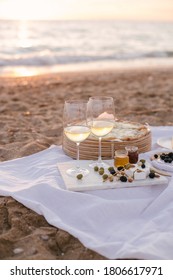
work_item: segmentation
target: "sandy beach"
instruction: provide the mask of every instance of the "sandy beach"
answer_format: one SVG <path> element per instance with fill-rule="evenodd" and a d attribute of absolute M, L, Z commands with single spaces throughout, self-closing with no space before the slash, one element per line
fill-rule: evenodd
<path fill-rule="evenodd" d="M 115 100 L 116 117 L 122 119 L 135 121 L 143 123 L 147 123 L 152 126 L 167 125 L 173 126 L 173 68 L 158 69 L 153 68 L 147 69 L 130 69 L 112 70 L 92 72 L 87 71 L 83 72 L 60 73 L 56 74 L 30 77 L 12 78 L 0 78 L 0 160 L 4 161 L 29 155 L 38 152 L 47 148 L 53 144 L 60 145 L 62 142 L 62 119 L 63 103 L 66 98 L 87 98 L 94 95 L 102 95 L 113 96 Z M 105 258 L 86 248 L 75 238 L 68 233 L 63 231 L 48 224 L 45 219 L 9 197 L 0 197 L 0 259 L 63 259 L 67 260 L 84 259 L 103 259 Z"/>

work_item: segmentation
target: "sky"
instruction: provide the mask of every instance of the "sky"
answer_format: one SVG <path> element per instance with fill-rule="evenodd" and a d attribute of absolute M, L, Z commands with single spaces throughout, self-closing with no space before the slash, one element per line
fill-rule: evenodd
<path fill-rule="evenodd" d="M 84 19 L 89 20 L 93 19 L 97 20 L 104 19 L 137 20 L 169 20 L 173 21 L 173 0 L 0 0 L 0 19 L 12 19 L 27 20 L 31 19 L 38 20 L 44 19 L 53 20 L 57 20 Z"/>

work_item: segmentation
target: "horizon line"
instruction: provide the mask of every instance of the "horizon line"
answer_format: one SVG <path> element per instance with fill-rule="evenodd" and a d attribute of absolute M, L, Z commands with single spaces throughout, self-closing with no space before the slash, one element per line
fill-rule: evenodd
<path fill-rule="evenodd" d="M 0 21 L 24 21 L 22 22 L 37 21 L 39 22 L 44 21 L 124 21 L 141 22 L 162 22 L 166 23 L 169 22 L 173 22 L 173 19 L 150 19 L 142 18 L 144 19 L 126 18 L 122 19 L 118 18 L 101 18 L 83 19 L 76 19 L 72 18 L 66 19 L 48 19 L 30 19 L 32 18 L 24 19 L 20 19 L 4 18 L 0 18 Z"/>

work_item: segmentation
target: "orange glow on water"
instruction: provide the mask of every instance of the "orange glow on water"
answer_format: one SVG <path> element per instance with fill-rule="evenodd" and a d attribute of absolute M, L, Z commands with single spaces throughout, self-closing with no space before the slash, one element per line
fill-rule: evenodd
<path fill-rule="evenodd" d="M 3 77 L 26 77 L 38 75 L 43 73 L 42 72 L 35 68 L 23 67 L 17 67 L 9 68 L 11 67 L 7 68 L 6 68 L 4 72 L 2 72 L 0 76 Z"/>
<path fill-rule="evenodd" d="M 24 77 L 37 75 L 37 72 L 35 68 L 35 70 L 29 69 L 25 67 L 19 67 L 21 68 L 16 68 L 13 72 L 13 76 L 17 77 L 18 76 Z"/>

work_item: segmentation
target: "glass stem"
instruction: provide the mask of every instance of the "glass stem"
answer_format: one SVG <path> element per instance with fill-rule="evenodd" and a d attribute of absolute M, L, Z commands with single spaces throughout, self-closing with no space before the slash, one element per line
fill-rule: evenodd
<path fill-rule="evenodd" d="M 77 149 L 77 159 L 76 157 L 77 161 L 76 163 L 76 167 L 79 171 L 80 168 L 79 161 L 79 147 L 80 143 L 78 143 L 80 142 L 76 143 Z"/>
<path fill-rule="evenodd" d="M 99 137 L 99 153 L 98 162 L 101 163 L 102 162 L 101 151 L 101 139 L 103 138 Z"/>

